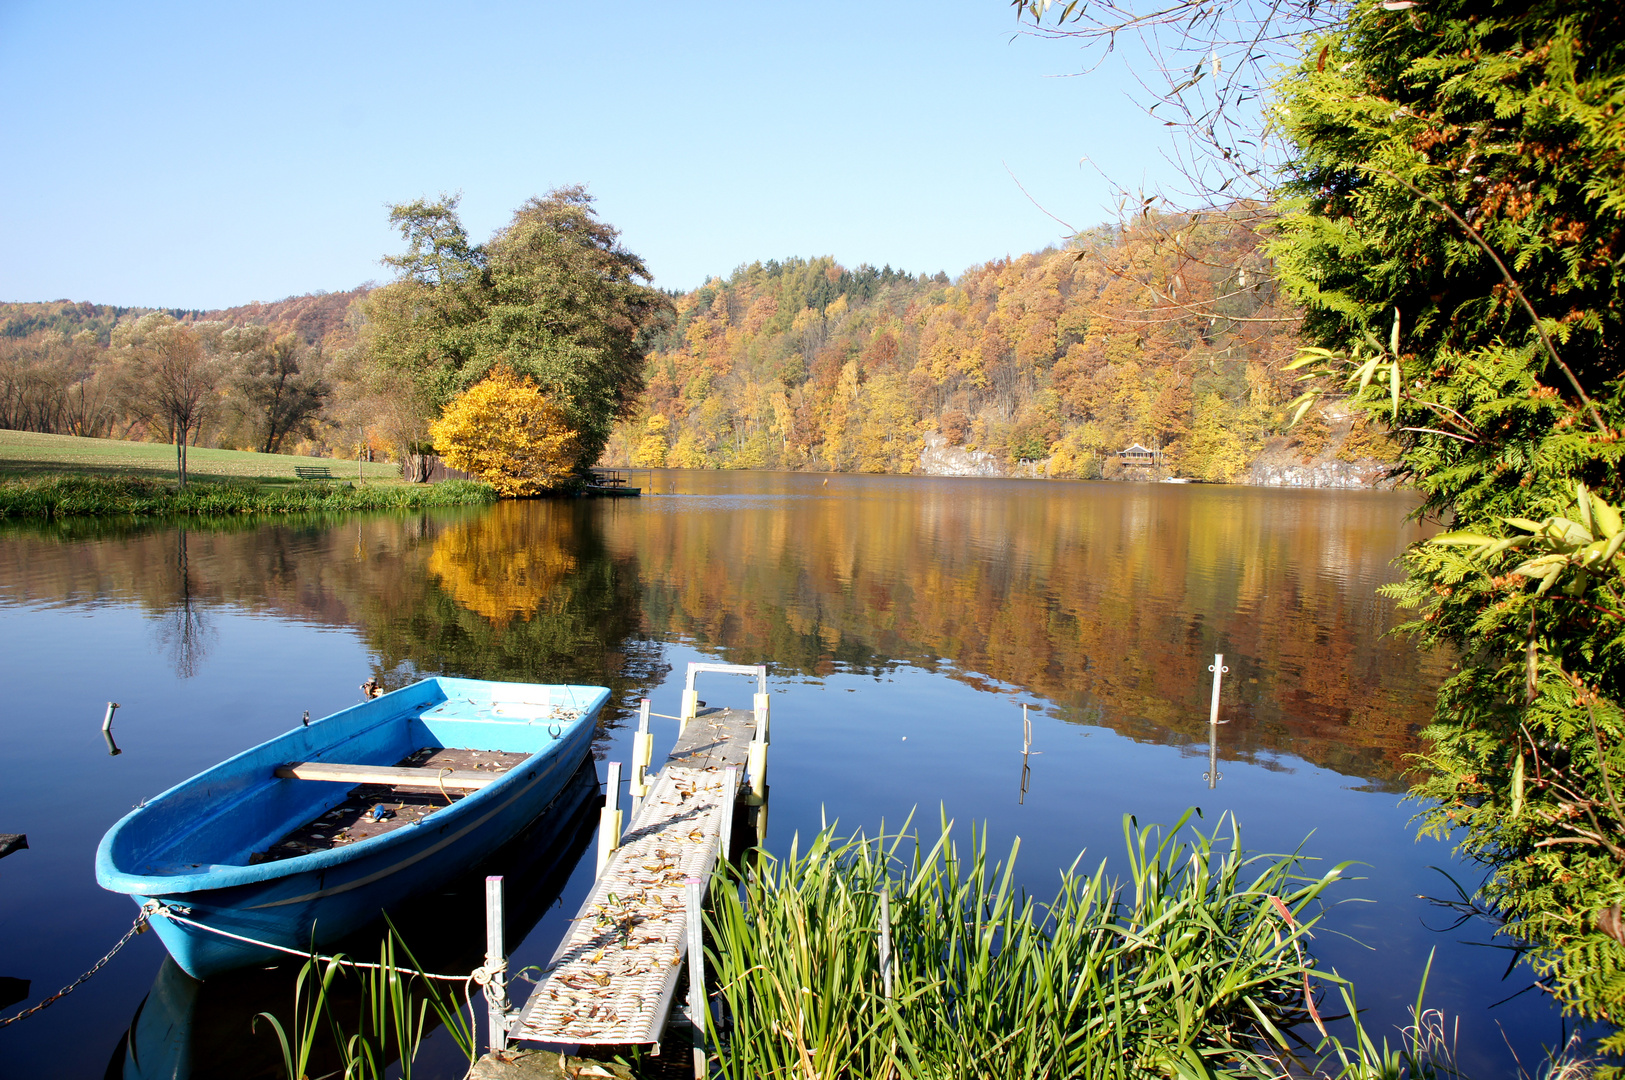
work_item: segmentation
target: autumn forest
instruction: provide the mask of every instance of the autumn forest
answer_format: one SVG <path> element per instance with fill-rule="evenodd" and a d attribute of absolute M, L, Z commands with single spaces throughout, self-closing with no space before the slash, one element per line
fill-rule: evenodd
<path fill-rule="evenodd" d="M 906 473 L 924 471 L 1110 479 L 1125 473 L 1118 451 L 1137 443 L 1156 455 L 1151 474 L 1227 482 L 1244 481 L 1262 455 L 1288 461 L 1390 461 L 1393 447 L 1331 402 L 1288 429 L 1286 404 L 1301 389 L 1284 366 L 1295 350 L 1298 314 L 1276 290 L 1267 249 L 1271 215 L 1240 205 L 1193 216 L 1144 214 L 1123 225 L 1099 227 L 1060 247 L 976 265 L 955 277 L 865 266 L 846 268 L 827 256 L 755 262 L 645 308 L 636 351 L 643 358 L 642 390 L 620 406 L 599 463 L 622 466 Z M 0 304 L 0 428 L 60 433 L 406 462 L 412 471 L 428 436 L 421 417 L 403 416 L 403 397 L 379 356 L 377 322 L 392 310 L 383 300 L 394 286 L 304 296 L 216 311 L 153 311 L 74 302 Z M 142 374 L 157 344 L 181 342 L 211 362 L 184 428 L 149 399 L 152 380 Z"/>

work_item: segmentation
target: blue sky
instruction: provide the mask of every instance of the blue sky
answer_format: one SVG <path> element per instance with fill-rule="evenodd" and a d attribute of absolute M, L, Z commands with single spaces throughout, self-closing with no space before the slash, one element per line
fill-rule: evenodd
<path fill-rule="evenodd" d="M 0 300 L 70 300 L 207 309 L 387 278 L 378 258 L 400 247 L 387 225 L 387 204 L 460 189 L 465 225 L 484 240 L 529 196 L 581 181 L 662 287 L 686 289 L 748 261 L 802 255 L 953 274 L 988 259 L 1040 248 L 1065 232 L 1018 189 L 1011 173 L 1048 209 L 1079 228 L 1116 217 L 1110 180 L 1131 188 L 1167 181 L 1161 129 L 1128 100 L 1133 86 L 1118 62 L 1079 78 L 1080 53 L 1068 43 L 1023 36 L 1004 0 L 880 3 L 466 3 L 105 4 L 0 0 L 0 130 L 8 161 L 0 176 L 6 256 L 0 262 Z"/>

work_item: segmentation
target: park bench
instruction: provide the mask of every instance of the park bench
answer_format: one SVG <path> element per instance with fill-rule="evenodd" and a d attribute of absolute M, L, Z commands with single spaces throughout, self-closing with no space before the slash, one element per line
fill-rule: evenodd
<path fill-rule="evenodd" d="M 323 466 L 295 466 L 296 476 L 300 479 L 331 479 L 332 475 L 329 467 Z"/>

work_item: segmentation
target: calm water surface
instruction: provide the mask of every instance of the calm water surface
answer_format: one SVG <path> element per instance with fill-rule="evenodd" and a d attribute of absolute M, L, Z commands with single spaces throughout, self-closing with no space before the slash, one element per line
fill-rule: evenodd
<path fill-rule="evenodd" d="M 1510 1074 L 1563 1036 L 1557 1015 L 1532 992 L 1491 1008 L 1529 983 L 1476 923 L 1459 927 L 1416 895 L 1449 891 L 1435 866 L 1471 883 L 1444 843 L 1414 840 L 1401 773 L 1449 663 L 1384 635 L 1396 616 L 1376 594 L 1402 548 L 1422 535 L 1404 494 L 948 479 L 655 471 L 643 500 L 520 503 L 474 510 L 184 528 L 91 524 L 0 531 L 0 673 L 9 692 L 0 720 L 6 779 L 0 791 L 0 832 L 27 832 L 32 849 L 0 861 L 0 991 L 5 1016 L 72 981 L 130 927 L 134 905 L 95 886 L 93 852 L 103 831 L 138 801 L 296 723 L 352 704 L 369 673 L 393 687 L 427 674 L 604 684 L 616 691 L 599 743 L 601 760 L 627 760 L 636 699 L 675 713 L 687 661 L 768 662 L 775 696 L 769 848 L 782 852 L 827 816 L 855 829 L 917 821 L 987 822 L 996 849 L 1021 836 L 1020 877 L 1043 896 L 1080 851 L 1121 862 L 1123 814 L 1166 823 L 1196 805 L 1209 823 L 1234 814 L 1248 847 L 1360 862 L 1316 943 L 1323 961 L 1354 979 L 1376 1025 L 1404 1023 L 1430 950 L 1437 950 L 1427 1002 L 1460 1017 L 1462 1057 L 1481 1076 Z M 271 1036 L 248 1029 L 255 1010 L 290 1011 L 290 971 L 257 972 L 200 986 L 176 972 L 153 935 L 138 936 L 100 975 L 50 1009 L 0 1031 L 0 1076 L 279 1076 Z M 543 962 L 591 882 L 574 860 L 591 840 L 592 814 L 561 814 L 499 859 L 525 939 L 517 961 Z M 411 938 L 443 970 L 468 970 L 482 950 L 478 896 L 459 882 L 420 904 Z M 1224 717 L 1210 764 L 1207 713 L 1213 653 L 1225 654 Z M 701 693 L 714 704 L 748 704 L 749 684 L 714 676 Z M 98 729 L 106 701 L 119 701 L 113 756 Z M 1022 704 L 1033 707 L 1034 753 L 1022 769 Z M 442 1036 L 432 1059 L 453 1072 Z"/>

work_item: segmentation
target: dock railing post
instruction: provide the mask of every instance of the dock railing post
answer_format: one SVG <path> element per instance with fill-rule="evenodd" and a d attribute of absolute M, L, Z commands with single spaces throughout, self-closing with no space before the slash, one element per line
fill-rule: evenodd
<path fill-rule="evenodd" d="M 767 754 L 769 743 L 770 712 L 769 695 L 764 691 L 754 695 L 754 708 L 756 727 L 755 736 L 748 749 L 748 769 L 750 780 L 750 791 L 749 802 L 753 805 L 760 805 L 766 795 L 766 780 Z"/>
<path fill-rule="evenodd" d="M 594 879 L 602 877 L 613 853 L 618 848 L 621 835 L 622 814 L 619 801 L 621 762 L 612 762 L 608 764 L 605 804 L 601 811 L 597 857 L 597 871 Z"/>
<path fill-rule="evenodd" d="M 646 771 L 652 760 L 652 738 L 649 728 L 651 701 L 646 698 L 640 700 L 638 729 L 634 735 L 632 754 L 632 770 L 631 793 L 634 800 L 633 813 L 635 818 L 639 801 L 648 796 L 650 789 Z"/>
<path fill-rule="evenodd" d="M 689 992 L 689 1009 L 693 1032 L 693 1067 L 696 1080 L 704 1080 L 707 1072 L 706 1031 L 708 1020 L 708 1007 L 705 990 L 702 908 L 703 883 L 699 877 L 688 877 L 685 882 Z"/>
<path fill-rule="evenodd" d="M 698 694 L 695 683 L 696 671 L 696 665 L 692 662 L 687 669 L 680 713 L 678 735 L 680 739 L 686 729 L 687 723 L 697 715 L 698 705 Z"/>
<path fill-rule="evenodd" d="M 488 1006 L 489 1047 L 492 1053 L 501 1053 L 507 1049 L 507 1017 L 510 1007 L 507 996 L 505 975 L 506 963 L 504 934 L 505 918 L 504 877 L 492 875 L 485 878 L 486 928 L 487 932 L 486 955 L 484 969 L 487 975 L 484 991 Z"/>

